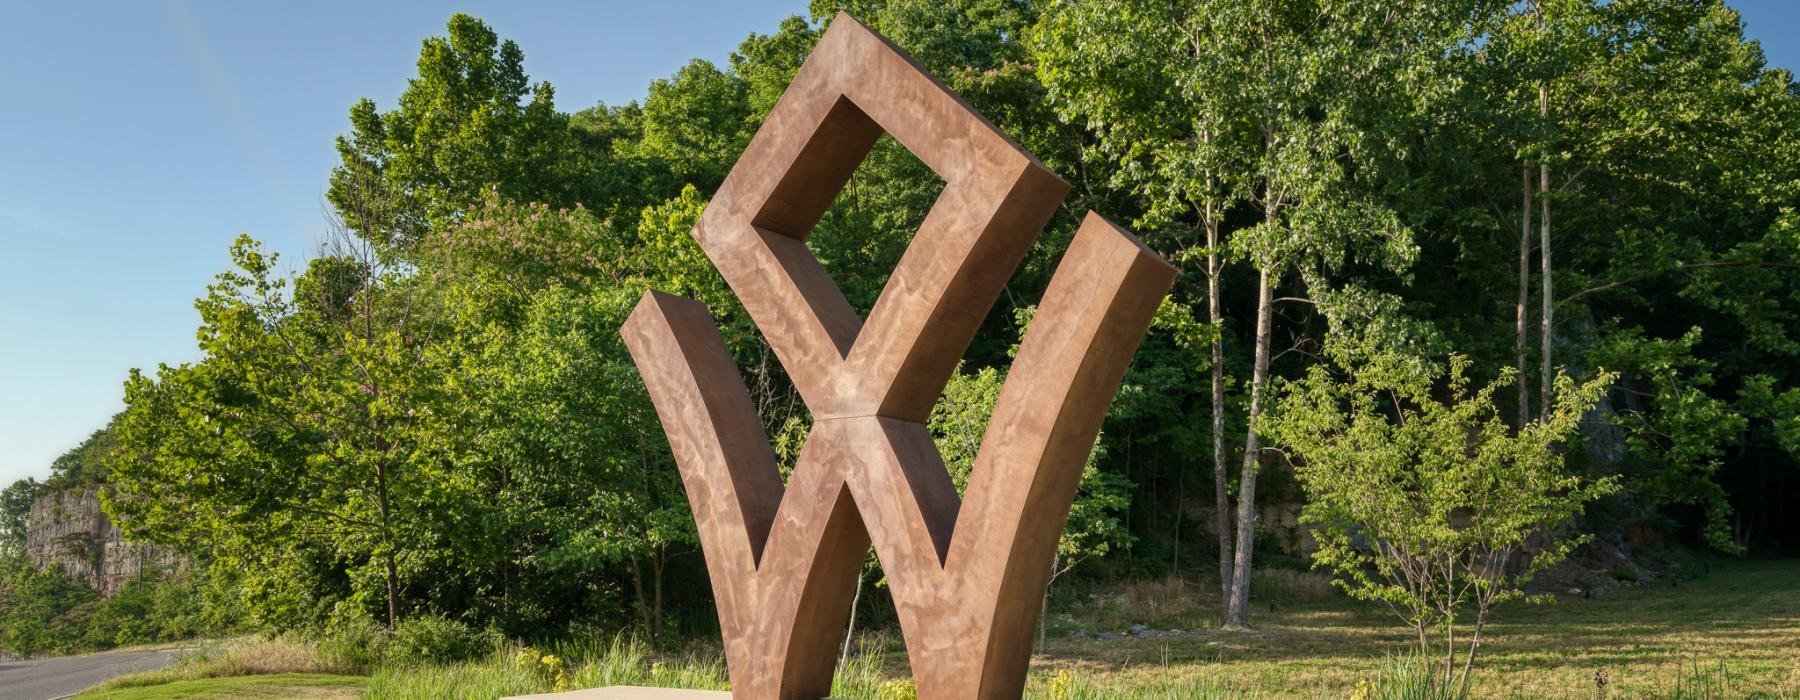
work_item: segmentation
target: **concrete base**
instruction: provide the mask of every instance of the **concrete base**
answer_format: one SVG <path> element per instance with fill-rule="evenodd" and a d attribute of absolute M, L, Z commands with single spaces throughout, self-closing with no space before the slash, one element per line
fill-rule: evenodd
<path fill-rule="evenodd" d="M 732 694 L 727 691 L 714 691 L 626 686 L 611 686 L 607 687 L 554 693 L 513 696 L 503 700 L 729 700 Z"/>

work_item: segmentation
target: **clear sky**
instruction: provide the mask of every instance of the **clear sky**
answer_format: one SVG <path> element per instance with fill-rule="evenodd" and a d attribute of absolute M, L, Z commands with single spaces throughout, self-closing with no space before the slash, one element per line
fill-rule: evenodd
<path fill-rule="evenodd" d="M 121 409 L 122 381 L 129 368 L 195 360 L 193 300 L 226 264 L 229 241 L 249 232 L 299 264 L 322 231 L 322 196 L 349 105 L 365 95 L 389 109 L 412 75 L 421 39 L 441 33 L 454 11 L 473 13 L 524 48 L 528 74 L 556 85 L 559 106 L 566 111 L 641 98 L 650 80 L 669 75 L 694 56 L 720 62 L 749 32 L 772 32 L 782 17 L 805 13 L 805 0 L 678 0 L 594 2 L 300 2 L 0 0 L 0 272 L 0 484 L 48 473 L 49 463 Z M 1800 0 L 1732 0 L 1774 65 L 1800 66 Z"/>

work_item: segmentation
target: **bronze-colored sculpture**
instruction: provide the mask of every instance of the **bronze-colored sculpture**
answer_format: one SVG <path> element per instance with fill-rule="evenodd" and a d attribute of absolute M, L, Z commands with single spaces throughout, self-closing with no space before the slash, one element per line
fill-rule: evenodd
<path fill-rule="evenodd" d="M 999 399 L 964 495 L 960 499 L 923 423 L 997 295 L 1069 187 L 887 41 L 840 13 L 699 219 L 693 233 L 763 332 L 814 416 L 813 430 L 786 486 L 748 393 L 706 309 L 696 302 L 653 292 L 643 298 L 622 331 L 653 398 L 687 488 L 711 576 L 735 697 L 815 700 L 826 695 L 860 566 L 872 543 L 890 584 L 921 699 L 1019 697 L 1024 685 L 1032 632 L 1062 526 L 1104 414 L 1174 270 L 1131 235 L 1089 213 L 1045 292 Z M 947 183 L 863 324 L 803 241 L 883 131 L 892 135 Z"/>

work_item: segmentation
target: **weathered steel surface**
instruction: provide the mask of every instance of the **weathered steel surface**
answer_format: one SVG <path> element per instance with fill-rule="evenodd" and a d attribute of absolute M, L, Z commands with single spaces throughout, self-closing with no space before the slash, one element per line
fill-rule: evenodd
<path fill-rule="evenodd" d="M 921 699 L 1019 697 L 1023 687 L 1032 631 L 1061 529 L 1105 411 L 1175 270 L 1132 236 L 1090 212 L 1055 271 L 999 398 L 964 496 L 959 498 L 923 422 L 997 295 L 1069 187 L 884 39 L 840 13 L 698 221 L 693 233 L 764 334 L 814 416 L 813 430 L 786 485 L 747 391 L 707 310 L 697 302 L 653 292 L 646 295 L 622 330 L 668 434 L 697 522 L 720 616 L 733 692 L 737 697 L 817 700 L 829 692 L 835 656 L 862 560 L 872 543 L 890 584 Z M 881 133 L 886 132 L 911 151 L 947 183 L 863 324 L 803 241 Z"/>

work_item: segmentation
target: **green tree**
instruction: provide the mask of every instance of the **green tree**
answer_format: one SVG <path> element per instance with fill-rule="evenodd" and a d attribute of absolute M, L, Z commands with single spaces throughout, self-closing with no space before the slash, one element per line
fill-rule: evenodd
<path fill-rule="evenodd" d="M 1407 150 L 1405 137 L 1446 90 L 1448 58 L 1467 48 L 1467 29 L 1486 7 L 1481 3 L 1156 2 L 1115 0 L 1064 6 L 1044 20 L 1033 37 L 1046 82 L 1064 114 L 1085 121 L 1097 135 L 1096 157 L 1116 168 L 1115 180 L 1150 203 L 1143 225 L 1177 232 L 1158 241 L 1176 260 L 1205 263 L 1210 309 L 1218 306 L 1221 253 L 1230 252 L 1255 268 L 1255 317 L 1246 425 L 1231 562 L 1220 565 L 1226 588 L 1225 627 L 1246 628 L 1258 474 L 1263 456 L 1259 427 L 1270 376 L 1276 286 L 1296 276 L 1306 292 L 1314 305 L 1335 332 L 1361 334 L 1404 327 L 1391 321 L 1397 301 L 1347 283 L 1345 275 L 1362 269 L 1402 275 L 1417 254 L 1411 231 L 1380 193 L 1395 187 Z M 1214 382 L 1212 431 L 1222 433 L 1223 379 Z M 1215 486 L 1222 486 L 1223 441 L 1214 437 Z M 1252 213 L 1235 221 L 1227 252 L 1225 228 L 1238 210 Z"/>
<path fill-rule="evenodd" d="M 1581 385 L 1560 377 L 1553 411 L 1515 433 L 1501 417 L 1494 396 L 1516 378 L 1505 370 L 1498 381 L 1473 389 L 1466 357 L 1452 356 L 1448 365 L 1423 371 L 1414 359 L 1387 353 L 1332 367 L 1315 365 L 1305 378 L 1285 388 L 1265 427 L 1284 448 L 1308 497 L 1301 517 L 1319 544 L 1314 565 L 1336 572 L 1336 583 L 1355 598 L 1384 604 L 1415 630 L 1421 656 L 1433 656 L 1431 635 L 1437 634 L 1443 658 L 1442 687 L 1463 694 L 1494 605 L 1525 597 L 1525 587 L 1536 574 L 1559 562 L 1588 537 L 1553 530 L 1580 516 L 1586 504 L 1617 489 L 1615 479 L 1589 480 L 1567 470 L 1557 447 L 1575 435 L 1580 420 L 1613 378 L 1604 373 Z M 1473 620 L 1465 651 L 1457 648 L 1457 626 L 1472 606 Z M 1456 668 L 1458 651 L 1463 651 L 1460 673 Z"/>
<path fill-rule="evenodd" d="M 409 530 L 420 523 L 421 462 L 430 438 L 415 432 L 441 386 L 432 376 L 427 329 L 418 322 L 416 303 L 370 249 L 347 237 L 335 254 L 313 259 L 306 273 L 290 280 L 274 274 L 277 259 L 243 236 L 233 248 L 234 271 L 221 274 L 200 302 L 202 363 L 163 368 L 154 379 L 134 371 L 126 387 L 127 411 L 119 427 L 121 448 L 112 465 L 118 491 L 106 501 L 129 536 L 180 543 L 281 548 L 299 539 L 356 563 L 350 573 L 359 591 L 379 590 L 390 626 L 401 616 L 400 566 L 419 541 Z"/>
<path fill-rule="evenodd" d="M 427 257 L 444 279 L 445 354 L 456 357 L 444 376 L 445 393 L 423 431 L 438 438 L 444 470 L 430 496 L 445 499 L 430 510 L 467 514 L 432 528 L 448 537 L 439 560 L 467 579 L 488 580 L 500 592 L 501 618 L 525 628 L 550 621 L 551 603 L 623 569 L 642 628 L 654 638 L 664 629 L 664 574 L 671 551 L 694 543 L 691 517 L 652 406 L 617 332 L 645 287 L 629 273 L 641 260 L 608 225 L 583 211 L 493 202 L 453 235 L 432 238 Z"/>
<path fill-rule="evenodd" d="M 722 71 L 708 61 L 697 59 L 682 67 L 672 78 L 653 81 L 643 105 L 644 127 L 641 149 L 646 155 L 667 162 L 679 180 L 710 192 L 719 185 L 754 131 L 744 80 L 734 74 Z"/>
<path fill-rule="evenodd" d="M 530 84 L 523 68 L 523 52 L 513 41 L 502 41 L 484 22 L 462 13 L 450 18 L 447 36 L 426 38 L 418 60 L 419 76 L 409 82 L 396 109 L 381 113 L 373 101 L 365 98 L 350 109 L 351 132 L 336 141 L 341 162 L 333 171 L 327 197 L 355 233 L 384 251 L 399 250 L 430 230 L 454 224 L 489 192 L 516 201 L 541 202 L 563 207 L 582 202 L 596 182 L 585 171 L 585 154 L 567 116 L 555 110 L 553 88 L 547 83 Z"/>
<path fill-rule="evenodd" d="M 106 483 L 108 476 L 105 465 L 108 456 L 118 443 L 112 427 L 117 419 L 116 415 L 106 426 L 94 432 L 81 443 L 53 461 L 50 476 L 43 484 L 45 491 L 59 491 Z"/>
<path fill-rule="evenodd" d="M 33 478 L 28 477 L 14 482 L 0 491 L 0 560 L 24 556 L 25 547 L 31 506 L 43 491 L 43 485 Z"/>
<path fill-rule="evenodd" d="M 1717 550 L 1738 553 L 1743 547 L 1732 538 L 1729 496 L 1715 478 L 1728 446 L 1740 438 L 1748 422 L 1731 401 L 1709 395 L 1716 382 L 1712 362 L 1695 356 L 1694 352 L 1703 332 L 1697 326 L 1677 340 L 1648 339 L 1631 329 L 1608 329 L 1592 356 L 1605 366 L 1617 369 L 1628 381 L 1627 385 L 1647 387 L 1615 415 L 1612 422 L 1625 429 L 1628 458 L 1621 463 L 1624 486 L 1632 493 L 1656 503 L 1698 504 L 1707 514 L 1702 536 Z"/>
<path fill-rule="evenodd" d="M 15 560 L 0 571 L 0 649 L 25 659 L 43 653 L 67 653 L 79 650 L 83 627 L 99 593 L 66 575 L 59 563 L 41 570 L 21 560 Z"/>
<path fill-rule="evenodd" d="M 1499 201 L 1518 201 L 1519 162 L 1526 161 L 1526 200 L 1519 229 L 1514 363 L 1521 375 L 1529 374 L 1527 329 L 1537 327 L 1539 385 L 1562 357 L 1571 366 L 1603 364 L 1623 373 L 1602 414 L 1616 416 L 1631 450 L 1608 448 L 1594 470 L 1623 473 L 1640 513 L 1655 504 L 1700 502 L 1706 541 L 1732 550 L 1732 501 L 1759 504 L 1757 519 L 1767 523 L 1771 509 L 1758 482 L 1782 481 L 1784 472 L 1761 466 L 1788 457 L 1771 441 L 1743 435 L 1751 424 L 1728 419 L 1702 431 L 1690 408 L 1731 412 L 1732 389 L 1765 368 L 1790 364 L 1797 326 L 1786 302 L 1800 292 L 1793 283 L 1792 204 L 1800 190 L 1791 132 L 1800 115 L 1790 72 L 1766 66 L 1759 46 L 1745 38 L 1740 17 L 1722 2 L 1547 2 L 1519 4 L 1494 30 L 1468 70 L 1469 98 L 1459 102 L 1454 143 L 1483 174 L 1441 189 L 1443 214 L 1433 225 L 1462 231 L 1426 247 L 1423 264 L 1456 270 L 1418 292 L 1458 344 L 1484 358 L 1494 330 L 1442 298 L 1474 285 L 1502 297 L 1492 244 L 1463 232 L 1493 228 Z M 1669 385 L 1658 385 L 1633 357 L 1651 351 L 1689 377 L 1705 366 L 1706 383 L 1684 384 L 1680 392 L 1701 403 L 1661 401 Z M 1518 386 L 1519 423 L 1530 417 L 1529 381 Z M 1657 424 L 1693 426 L 1680 437 L 1653 431 Z M 1500 159 L 1501 151 L 1473 140 L 1506 145 L 1514 154 Z M 1588 430 L 1600 442 L 1614 442 L 1604 428 Z M 1529 254 L 1541 254 L 1533 281 Z M 1795 376 L 1769 378 L 1791 386 Z M 1674 491 L 1651 485 L 1685 483 Z M 1553 392 L 1540 388 L 1539 404 Z M 1686 338 L 1697 324 L 1705 333 Z"/>

